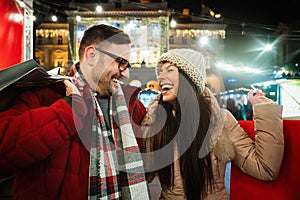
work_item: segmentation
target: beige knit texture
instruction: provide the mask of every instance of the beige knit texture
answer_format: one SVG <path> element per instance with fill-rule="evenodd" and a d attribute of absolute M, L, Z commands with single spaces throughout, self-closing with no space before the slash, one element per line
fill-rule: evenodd
<path fill-rule="evenodd" d="M 204 65 L 204 55 L 199 52 L 191 49 L 187 49 L 181 48 L 183 49 L 173 49 L 161 55 L 161 56 L 158 61 L 159 64 L 163 62 L 170 62 L 176 66 L 180 69 L 191 79 L 201 92 L 204 92 L 206 73 L 206 68 Z M 161 65 L 157 65 L 156 70 L 156 76 L 160 70 Z"/>

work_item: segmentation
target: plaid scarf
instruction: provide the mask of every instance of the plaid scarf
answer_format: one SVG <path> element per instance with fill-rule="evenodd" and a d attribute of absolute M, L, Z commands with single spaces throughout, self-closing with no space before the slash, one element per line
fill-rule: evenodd
<path fill-rule="evenodd" d="M 113 95 L 115 103 L 116 111 L 113 112 L 112 105 L 112 98 L 110 98 L 110 103 L 109 114 L 112 127 L 111 129 L 107 127 L 103 113 L 101 109 L 96 95 L 90 90 L 93 98 L 93 103 L 96 115 L 93 120 L 91 147 L 90 148 L 90 158 L 89 199 L 114 200 L 114 199 L 137 200 L 148 200 L 149 198 L 148 188 L 145 176 L 142 158 L 140 153 L 130 120 L 130 117 L 121 85 L 119 85 L 117 93 Z M 75 72 L 75 77 L 79 80 L 84 83 L 83 78 L 78 72 Z"/>

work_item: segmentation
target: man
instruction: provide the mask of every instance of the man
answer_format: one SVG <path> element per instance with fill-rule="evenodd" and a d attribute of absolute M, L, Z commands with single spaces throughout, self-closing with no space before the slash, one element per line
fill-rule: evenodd
<path fill-rule="evenodd" d="M 129 77 L 130 40 L 127 34 L 116 28 L 104 25 L 97 25 L 87 29 L 80 43 L 79 54 L 79 62 L 71 68 L 72 82 L 65 80 L 64 85 L 60 84 L 25 91 L 16 99 L 12 107 L 0 113 L 0 179 L 15 175 L 14 195 L 16 199 L 149 199 L 148 190 L 145 179 L 143 165 L 138 145 L 135 136 L 140 134 L 140 124 L 146 111 L 143 105 L 136 98 L 139 91 L 132 87 L 120 84 L 121 80 Z"/>

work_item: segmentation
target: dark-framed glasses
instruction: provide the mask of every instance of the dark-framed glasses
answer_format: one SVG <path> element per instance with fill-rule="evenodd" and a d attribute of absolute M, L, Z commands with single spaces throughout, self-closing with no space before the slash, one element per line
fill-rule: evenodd
<path fill-rule="evenodd" d="M 116 55 L 106 51 L 102 49 L 94 47 L 98 50 L 98 51 L 103 53 L 111 57 L 119 64 L 118 67 L 119 71 L 122 72 L 126 70 L 127 68 L 131 68 L 131 66 L 129 62 L 125 59 Z"/>

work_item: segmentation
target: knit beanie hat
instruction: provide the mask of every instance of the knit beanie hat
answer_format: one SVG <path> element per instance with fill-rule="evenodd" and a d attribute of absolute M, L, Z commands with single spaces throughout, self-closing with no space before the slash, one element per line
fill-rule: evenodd
<path fill-rule="evenodd" d="M 190 49 L 180 48 L 182 49 L 173 49 L 161 55 L 159 59 L 158 60 L 158 64 L 156 68 L 156 75 L 158 76 L 160 69 L 161 65 L 160 64 L 164 62 L 170 62 L 175 65 L 185 73 L 192 81 L 197 87 L 201 93 L 202 92 L 203 92 L 205 87 L 206 69 L 204 65 L 204 56 L 200 52 Z"/>

